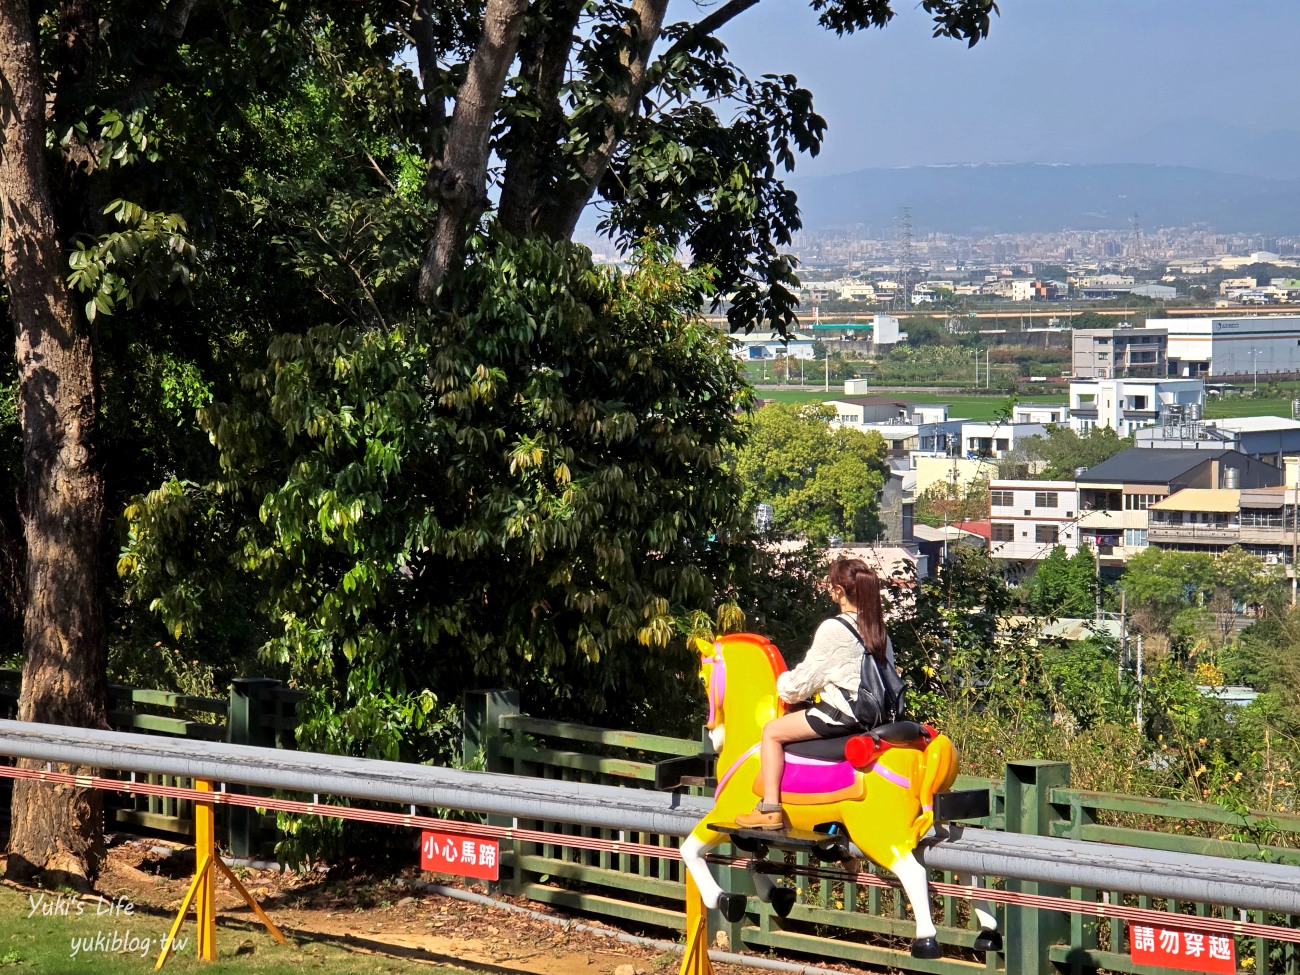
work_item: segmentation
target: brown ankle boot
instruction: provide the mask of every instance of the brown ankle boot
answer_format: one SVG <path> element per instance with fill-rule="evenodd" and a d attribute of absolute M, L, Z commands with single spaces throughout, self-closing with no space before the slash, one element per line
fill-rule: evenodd
<path fill-rule="evenodd" d="M 770 807 L 763 803 L 759 803 L 752 812 L 737 815 L 735 821 L 738 826 L 754 829 L 763 829 L 778 830 L 787 828 L 784 812 L 780 806 Z"/>

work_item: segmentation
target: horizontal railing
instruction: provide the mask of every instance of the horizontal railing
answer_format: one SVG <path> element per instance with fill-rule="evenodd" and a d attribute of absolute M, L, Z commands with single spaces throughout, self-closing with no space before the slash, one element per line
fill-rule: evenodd
<path fill-rule="evenodd" d="M 1300 829 L 1300 817 L 1242 816 L 1217 806 L 1068 789 L 1068 767 L 1045 762 L 1043 782 L 1017 786 L 1014 823 L 1008 824 L 1007 782 L 961 776 L 953 788 L 989 790 L 991 815 L 973 824 L 997 831 L 1034 832 L 1104 848 L 1117 843 L 1145 849 L 1149 858 L 1170 851 L 1179 863 L 1199 854 L 1245 861 L 1264 856 L 1283 864 L 1300 864 L 1291 836 L 1270 832 L 1266 847 L 1246 840 L 1251 830 Z M 914 930 L 901 899 L 891 889 L 796 875 L 797 904 L 786 919 L 755 902 L 743 921 L 728 928 L 731 943 L 761 950 L 779 949 L 843 961 L 948 975 L 971 970 L 969 961 L 918 962 L 880 943 L 905 945 Z M 514 868 L 509 890 L 543 902 L 679 930 L 680 863 L 569 850 L 556 845 L 522 844 L 503 852 L 503 861 Z M 1073 855 L 1063 855 L 1039 881 L 1018 886 L 1095 905 L 1096 918 L 1084 914 L 1056 915 L 1052 923 L 1020 927 L 1021 947 L 1002 958 L 990 955 L 983 965 L 991 970 L 1043 975 L 1066 962 L 1101 963 L 1114 972 L 1147 972 L 1128 958 L 1126 921 L 1106 914 L 1107 905 L 1125 905 L 1223 919 L 1238 916 L 1232 907 L 1209 901 L 1188 902 L 1164 894 L 1123 892 L 1134 888 L 1109 878 L 1107 889 L 1060 886 L 1048 882 L 1068 875 Z M 521 775 L 646 787 L 652 782 L 652 750 L 666 757 L 705 753 L 701 742 L 621 734 L 586 727 L 570 737 L 563 725 L 507 714 L 499 719 L 500 743 L 493 768 Z M 1260 974 L 1296 975 L 1294 945 L 1265 938 L 1238 938 L 1237 955 Z M 966 900 L 946 893 L 935 897 L 940 942 L 968 948 L 974 940 Z M 674 837 L 593 829 L 538 820 L 529 824 L 545 830 L 676 846 Z M 1257 923 L 1293 924 L 1295 915 L 1256 910 L 1248 914 Z M 724 887 L 741 890 L 749 882 L 742 871 L 725 867 Z M 1040 824 L 1026 823 L 1026 808 L 1050 811 Z M 594 748 L 602 751 L 598 759 L 575 757 Z M 812 867 L 805 856 L 791 856 L 795 866 Z M 1016 917 L 1017 908 L 1009 906 L 1002 911 L 1003 921 Z M 619 746 L 631 747 L 639 754 L 616 756 Z M 938 872 L 938 880 L 953 881 L 951 870 Z M 1154 866 L 1131 868 L 1135 876 Z M 697 795 L 704 791 L 697 786 L 683 791 Z M 1050 775 L 1065 774 L 1059 785 Z"/>
<path fill-rule="evenodd" d="M 297 704 L 304 694 L 277 681 L 258 678 L 236 681 L 229 698 L 217 698 L 117 684 L 108 685 L 108 723 L 114 731 L 143 733 L 210 743 L 228 741 L 293 748 L 297 721 Z M 153 794 L 112 796 L 108 813 L 118 825 L 189 837 L 193 831 L 193 804 L 187 799 Z M 235 809 L 228 823 L 222 822 L 229 847 L 242 856 L 268 851 L 274 836 L 275 817 Z M 21 682 L 21 670 L 0 667 L 0 719 L 16 718 Z M 141 779 L 149 784 L 185 788 L 193 787 L 191 778 L 153 774 Z M 7 780 L 0 781 L 0 802 L 7 810 L 10 784 Z M 229 720 L 236 709 L 240 719 Z"/>

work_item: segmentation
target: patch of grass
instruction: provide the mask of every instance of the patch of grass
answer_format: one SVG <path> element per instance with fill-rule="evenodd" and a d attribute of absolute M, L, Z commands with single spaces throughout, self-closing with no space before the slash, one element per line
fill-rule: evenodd
<path fill-rule="evenodd" d="M 109 897 L 74 900 L 71 895 L 46 894 L 46 902 L 64 907 L 64 912 L 53 914 L 32 913 L 34 893 L 0 885 L 0 975 L 135 975 L 152 970 L 173 918 L 148 906 L 110 913 L 113 902 Z M 217 960 L 208 964 L 195 958 L 195 928 L 191 910 L 163 972 L 211 975 L 276 975 L 354 975 L 359 971 L 382 975 L 464 975 L 466 968 L 435 967 L 367 952 L 362 953 L 319 940 L 279 946 L 261 926 L 224 926 L 218 917 Z"/>
<path fill-rule="evenodd" d="M 1230 397 L 1222 399 L 1207 399 L 1204 410 L 1205 417 L 1215 419 L 1254 416 L 1280 416 L 1288 419 L 1291 414 L 1291 400 L 1287 398 L 1263 398 Z"/>

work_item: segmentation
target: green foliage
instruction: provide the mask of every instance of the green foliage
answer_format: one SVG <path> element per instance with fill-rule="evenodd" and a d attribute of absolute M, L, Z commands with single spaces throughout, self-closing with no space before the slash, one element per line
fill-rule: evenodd
<path fill-rule="evenodd" d="M 741 521 L 737 486 L 723 464 L 739 439 L 736 410 L 748 396 L 721 336 L 691 316 L 692 295 L 707 285 L 650 249 L 628 276 L 594 267 L 584 249 L 495 236 L 483 242 L 446 315 L 412 315 L 381 328 L 323 325 L 273 342 L 269 367 L 251 375 L 246 399 L 205 409 L 202 420 L 221 453 L 223 476 L 201 487 L 184 485 L 141 499 L 130 513 L 131 537 L 120 567 L 137 598 L 148 598 L 173 628 L 202 627 L 206 600 L 236 568 L 257 582 L 262 608 L 278 627 L 264 654 L 311 692 L 303 746 L 393 758 L 440 753 L 445 711 L 463 687 L 502 681 L 520 689 L 535 713 L 590 719 L 617 705 L 621 723 L 635 725 L 694 707 L 664 675 L 692 667 L 685 636 L 711 627 Z"/>
<path fill-rule="evenodd" d="M 90 246 L 81 241 L 69 255 L 69 286 L 90 296 L 84 308 L 87 319 L 93 322 L 98 314 L 112 314 L 116 307 L 134 308 L 146 301 L 155 301 L 170 290 L 177 300 L 187 297 L 193 274 L 198 261 L 197 250 L 188 239 L 185 219 L 176 213 L 151 213 L 126 200 L 115 200 L 104 210 L 126 229 L 102 235 Z"/>
<path fill-rule="evenodd" d="M 1150 547 L 1129 561 L 1120 583 L 1126 594 L 1128 608 L 1138 626 L 1145 631 L 1170 635 L 1180 653 L 1189 654 L 1211 637 L 1216 650 L 1227 644 L 1241 617 L 1241 610 L 1253 608 L 1270 613 L 1277 613 L 1286 597 L 1287 581 L 1280 566 L 1266 564 L 1263 559 L 1234 546 L 1217 556 L 1204 553 L 1170 551 Z"/>
<path fill-rule="evenodd" d="M 1095 558 L 1089 548 L 1080 549 L 1073 557 L 1067 557 L 1063 546 L 1056 546 L 1038 566 L 1025 587 L 1026 604 L 1031 611 L 1044 617 L 1089 617 L 1094 613 L 1096 606 L 1097 583 Z"/>
<path fill-rule="evenodd" d="M 927 347 L 957 345 L 957 339 L 942 321 L 928 316 L 911 316 L 900 321 L 900 331 L 907 333 L 907 345 L 916 349 Z"/>
<path fill-rule="evenodd" d="M 1095 636 L 1090 639 L 1057 644 L 1049 642 L 1044 645 L 1045 672 L 1053 691 L 1058 711 L 1058 720 L 1064 716 L 1075 731 L 1089 731 L 1103 724 L 1125 724 L 1133 713 L 1136 694 L 1131 675 L 1120 675 L 1118 646 L 1108 638 Z"/>
<path fill-rule="evenodd" d="M 825 406 L 771 403 L 755 412 L 746 427 L 747 441 L 736 457 L 736 469 L 744 488 L 743 503 L 749 511 L 762 502 L 773 505 L 776 530 L 787 537 L 805 537 L 822 546 L 834 534 L 846 540 L 868 540 L 879 536 L 878 499 L 886 476 L 884 440 L 877 434 L 831 425 L 833 409 Z"/>
<path fill-rule="evenodd" d="M 934 527 L 939 527 L 963 521 L 985 520 L 989 517 L 990 503 L 987 479 L 980 478 L 971 481 L 961 488 L 956 488 L 951 482 L 937 482 L 929 487 L 916 498 L 915 518 L 918 522 Z"/>
<path fill-rule="evenodd" d="M 931 720 L 940 728 L 960 723 L 977 714 L 984 720 L 1036 723 L 1051 720 L 1050 698 L 1033 625 L 1024 619 L 1014 619 L 1015 597 L 983 550 L 959 549 L 939 568 L 936 578 L 923 580 L 893 579 L 889 587 L 889 630 L 900 667 L 909 686 L 909 705 L 921 719 Z"/>
<path fill-rule="evenodd" d="M 1110 427 L 1095 427 L 1082 437 L 1068 427 L 1056 426 L 1050 428 L 1045 436 L 1027 438 L 1019 442 L 1015 451 L 1003 463 L 1008 466 L 1025 465 L 1040 479 L 1072 479 L 1077 468 L 1092 467 L 1133 446 L 1133 437 L 1122 438 Z"/>
<path fill-rule="evenodd" d="M 880 382 L 899 383 L 916 383 L 933 381 L 937 379 L 947 382 L 957 381 L 961 384 L 973 384 L 975 363 L 973 353 L 965 347 L 927 344 L 915 349 L 909 345 L 898 345 L 878 361 L 873 371 Z M 981 364 L 980 383 L 984 382 L 983 366 Z"/>

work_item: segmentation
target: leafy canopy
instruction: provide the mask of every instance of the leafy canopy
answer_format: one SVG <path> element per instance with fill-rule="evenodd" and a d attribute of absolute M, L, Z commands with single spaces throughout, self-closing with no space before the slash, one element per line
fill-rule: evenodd
<path fill-rule="evenodd" d="M 744 486 L 744 506 L 750 511 L 763 502 L 774 506 L 774 530 L 789 537 L 805 537 L 823 546 L 833 534 L 845 540 L 867 541 L 879 536 L 879 498 L 887 475 L 885 442 L 878 434 L 830 424 L 835 412 L 828 406 L 769 403 L 754 413 L 746 425 L 747 441 L 736 457 L 736 470 Z"/>
<path fill-rule="evenodd" d="M 407 317 L 383 329 L 322 325 L 275 341 L 268 366 L 251 374 L 246 398 L 204 410 L 203 422 L 221 453 L 223 475 L 200 488 L 168 486 L 134 505 L 122 572 L 179 628 L 202 626 L 202 593 L 233 569 L 252 574 L 262 586 L 262 609 L 280 626 L 265 650 L 313 694 L 303 746 L 392 757 L 427 752 L 419 732 L 464 687 L 498 681 L 520 688 L 541 710 L 591 717 L 617 701 L 655 699 L 653 675 L 684 649 L 687 632 L 714 624 L 715 580 L 727 574 L 726 538 L 738 529 L 737 489 L 724 462 L 739 440 L 736 411 L 748 394 L 721 336 L 693 317 L 690 294 L 704 284 L 651 248 L 628 275 L 594 266 L 584 249 L 498 235 L 483 241 L 446 314 Z M 202 523 L 229 517 L 237 527 L 220 563 Z"/>

